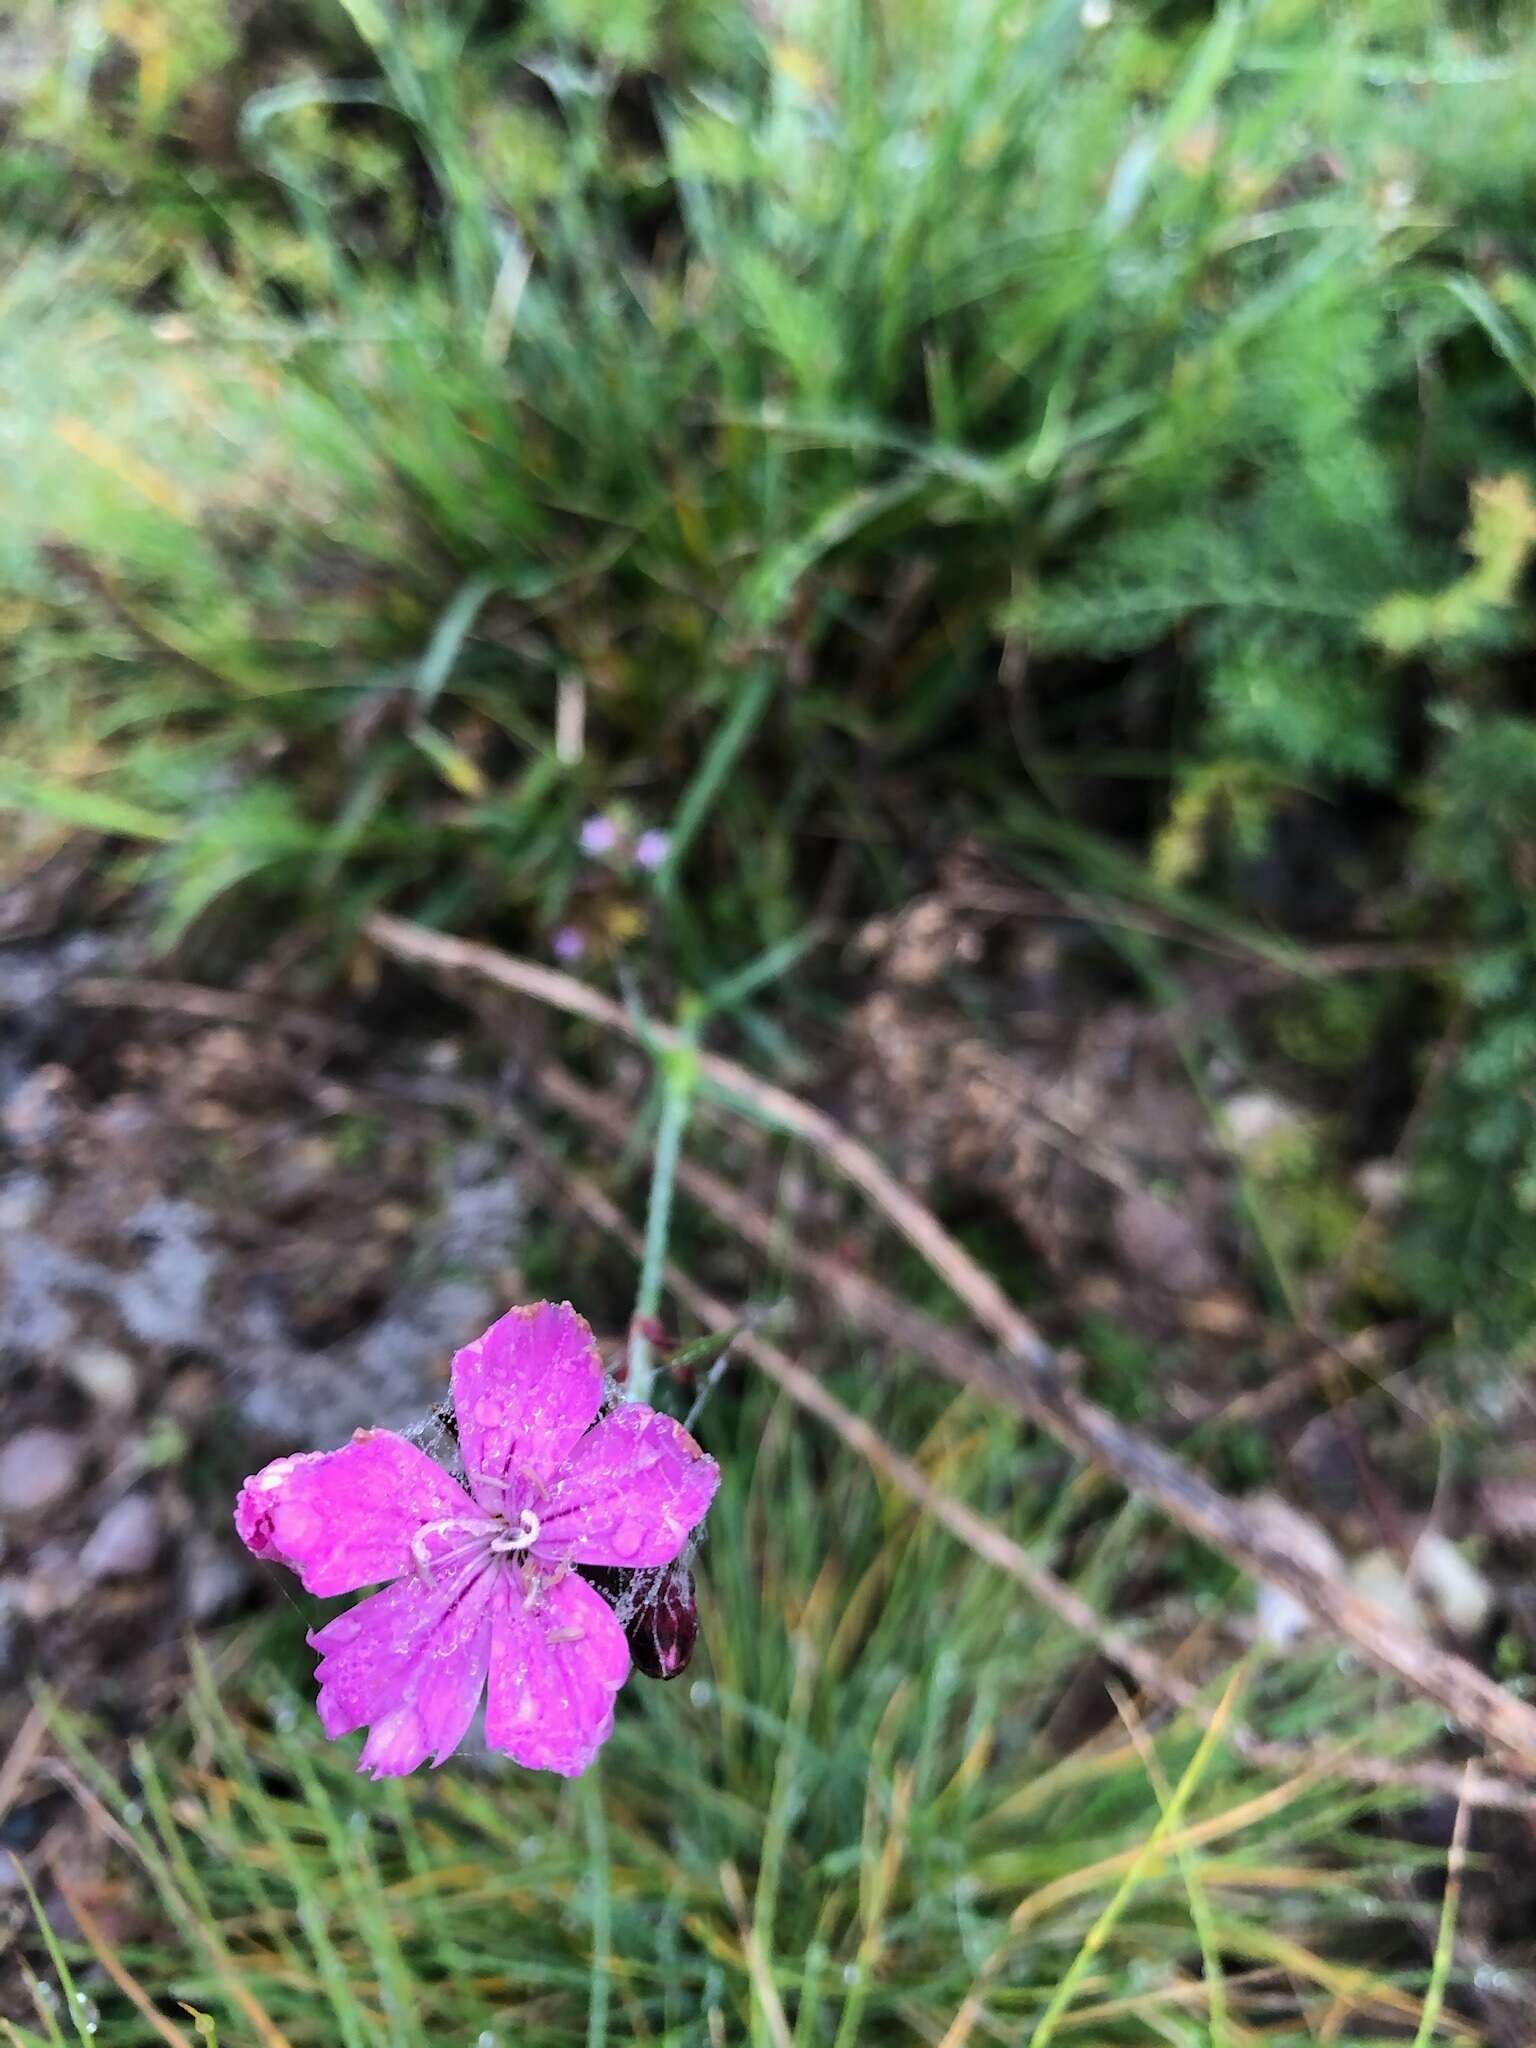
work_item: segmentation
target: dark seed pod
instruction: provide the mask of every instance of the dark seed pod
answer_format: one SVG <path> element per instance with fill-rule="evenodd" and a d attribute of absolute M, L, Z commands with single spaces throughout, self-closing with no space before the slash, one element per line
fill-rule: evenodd
<path fill-rule="evenodd" d="M 622 1620 L 634 1665 L 643 1675 L 663 1681 L 683 1673 L 692 1657 L 698 1635 L 698 1615 L 692 1575 L 687 1566 L 677 1563 L 656 1571 L 631 1571 L 610 1567 L 584 1567 L 581 1573 L 606 1599 Z"/>
<path fill-rule="evenodd" d="M 626 1633 L 634 1664 L 644 1674 L 656 1680 L 669 1680 L 681 1675 L 691 1660 L 698 1635 L 698 1612 L 692 1575 L 686 1565 L 674 1564 L 660 1574 L 648 1598 L 637 1608 L 627 1624 Z"/>

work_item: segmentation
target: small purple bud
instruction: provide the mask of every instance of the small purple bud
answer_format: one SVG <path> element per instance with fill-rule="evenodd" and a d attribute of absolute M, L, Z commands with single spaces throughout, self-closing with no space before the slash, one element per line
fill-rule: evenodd
<path fill-rule="evenodd" d="M 592 857 L 599 857 L 612 851 L 617 844 L 619 836 L 618 828 L 612 819 L 600 813 L 588 817 L 580 829 L 579 843 L 583 852 Z"/>
<path fill-rule="evenodd" d="M 586 942 L 582 933 L 575 927 L 567 925 L 560 928 L 554 933 L 551 944 L 554 956 L 559 960 L 570 963 L 580 960 L 586 951 Z"/>
<path fill-rule="evenodd" d="M 666 858 L 670 848 L 670 835 L 665 831 L 653 828 L 647 830 L 640 835 L 634 847 L 634 859 L 637 865 L 648 870 L 658 869 Z"/>

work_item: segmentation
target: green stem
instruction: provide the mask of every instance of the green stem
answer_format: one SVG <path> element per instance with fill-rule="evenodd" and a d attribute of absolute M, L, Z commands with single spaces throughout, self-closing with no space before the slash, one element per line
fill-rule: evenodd
<path fill-rule="evenodd" d="M 608 2011 L 611 1958 L 611 1903 L 607 1841 L 599 1770 L 595 1767 L 582 1782 L 581 1791 L 588 1851 L 592 1933 L 592 1948 L 587 2035 L 587 2048 L 604 2048 L 608 2035 Z"/>
<path fill-rule="evenodd" d="M 663 1092 L 647 1211 L 644 1251 L 630 1336 L 628 1394 L 637 1401 L 649 1401 L 655 1370 L 654 1349 L 641 1324 L 656 1318 L 662 1299 L 676 1173 L 697 1079 L 693 1023 L 685 1018 L 680 1025 L 684 1040 L 662 1062 Z"/>

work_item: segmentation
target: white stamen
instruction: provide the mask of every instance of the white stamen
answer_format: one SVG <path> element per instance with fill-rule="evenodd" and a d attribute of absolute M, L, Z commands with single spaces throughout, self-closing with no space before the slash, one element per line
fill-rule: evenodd
<path fill-rule="evenodd" d="M 526 1551 L 537 1541 L 541 1526 L 539 1519 L 530 1508 L 524 1507 L 520 1513 L 518 1533 L 510 1533 L 496 1537 L 489 1546 L 494 1554 L 505 1554 Z"/>
<path fill-rule="evenodd" d="M 482 1536 L 487 1526 L 483 1520 L 451 1516 L 424 1525 L 414 1533 L 410 1541 L 411 1555 L 419 1574 L 434 1588 L 436 1583 L 432 1571 L 433 1560 L 426 1546 L 426 1539 L 429 1535 L 454 1531 L 467 1531 L 476 1536 Z M 450 1551 L 446 1556 L 441 1555 L 434 1561 L 440 1565 L 445 1563 L 452 1557 L 465 1554 L 477 1546 L 470 1544 Z"/>

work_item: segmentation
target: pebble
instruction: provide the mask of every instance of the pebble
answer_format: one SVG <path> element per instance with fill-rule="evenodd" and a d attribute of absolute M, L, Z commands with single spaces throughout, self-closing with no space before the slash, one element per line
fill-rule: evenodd
<path fill-rule="evenodd" d="M 1485 1629 L 1495 1604 L 1494 1592 L 1486 1576 L 1446 1537 L 1434 1529 L 1426 1529 L 1416 1543 L 1410 1562 L 1410 1577 L 1415 1589 L 1430 1602 L 1453 1635 L 1467 1639 L 1476 1638 Z"/>
<path fill-rule="evenodd" d="M 1113 1221 L 1114 1241 L 1120 1256 L 1135 1272 L 1177 1294 L 1197 1295 L 1216 1286 L 1222 1274 L 1190 1218 L 1170 1203 L 1144 1190 L 1121 1195 L 1116 1205 Z"/>
<path fill-rule="evenodd" d="M 106 1512 L 81 1550 L 79 1564 L 88 1577 L 97 1580 L 132 1577 L 149 1570 L 158 1555 L 162 1533 L 159 1515 L 153 1500 L 147 1494 L 137 1493 L 124 1497 Z"/>
<path fill-rule="evenodd" d="M 46 1206 L 48 1190 L 46 1182 L 41 1175 L 30 1173 L 16 1173 L 0 1184 L 0 1229 L 8 1233 L 29 1228 L 36 1222 Z"/>
<path fill-rule="evenodd" d="M 1304 1128 L 1304 1119 L 1296 1107 L 1278 1096 L 1259 1090 L 1248 1090 L 1230 1096 L 1224 1105 L 1227 1133 L 1231 1143 L 1244 1156 L 1263 1150 L 1269 1141 L 1283 1134 L 1298 1132 Z"/>
<path fill-rule="evenodd" d="M 210 1547 L 194 1556 L 187 1569 L 184 1592 L 185 1606 L 190 1619 L 201 1626 L 212 1623 L 235 1606 L 244 1597 L 250 1582 L 246 1571 L 238 1559 Z"/>
<path fill-rule="evenodd" d="M 56 1429 L 38 1428 L 18 1432 L 0 1451 L 0 1515 L 18 1516 L 42 1512 L 64 1500 L 76 1486 L 84 1459 L 84 1446 L 76 1439 Z"/>
<path fill-rule="evenodd" d="M 133 1407 L 137 1393 L 137 1377 L 133 1363 L 125 1353 L 105 1344 L 85 1343 L 72 1348 L 64 1362 L 67 1373 L 94 1403 L 109 1414 L 123 1415 Z"/>

